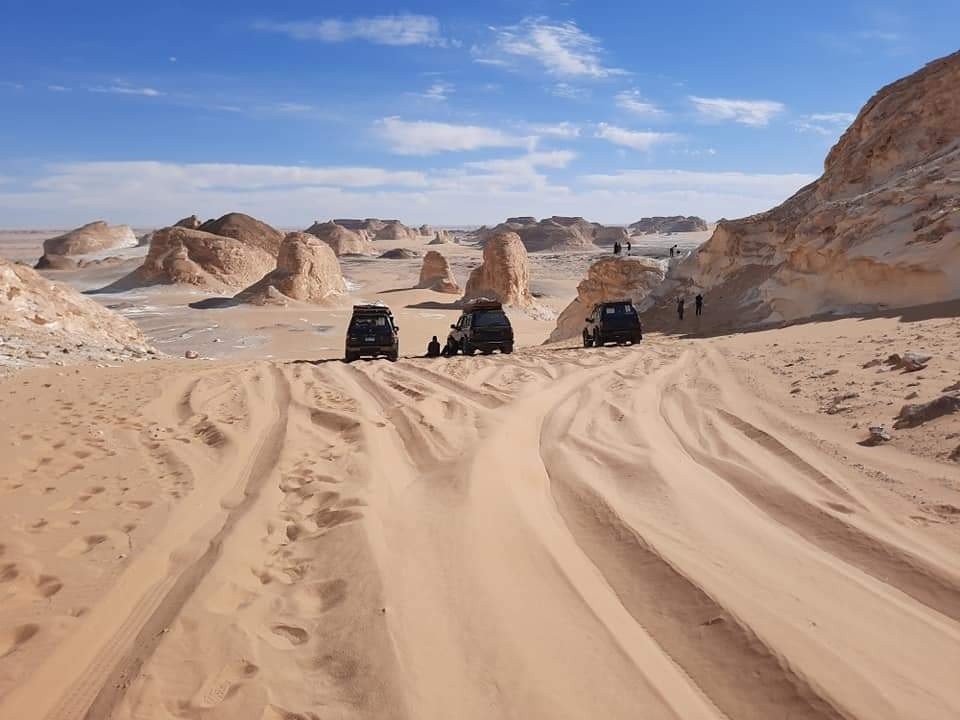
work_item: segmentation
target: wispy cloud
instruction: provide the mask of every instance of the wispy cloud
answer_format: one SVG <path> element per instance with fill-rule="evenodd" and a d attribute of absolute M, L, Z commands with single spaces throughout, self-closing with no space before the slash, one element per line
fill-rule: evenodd
<path fill-rule="evenodd" d="M 641 151 L 648 151 L 656 145 L 677 140 L 679 136 L 674 133 L 668 133 L 649 131 L 638 131 L 630 130 L 604 123 L 600 123 L 597 127 L 595 137 L 617 145 Z"/>
<path fill-rule="evenodd" d="M 548 124 L 532 124 L 528 125 L 529 129 L 535 134 L 558 138 L 575 138 L 581 136 L 581 127 L 570 122 L 565 121 L 563 122 Z"/>
<path fill-rule="evenodd" d="M 429 100 L 440 102 L 446 101 L 449 95 L 455 91 L 455 87 L 450 83 L 443 81 L 437 81 L 429 86 L 424 92 L 418 93 L 411 93 L 412 95 Z"/>
<path fill-rule="evenodd" d="M 571 85 L 565 82 L 557 82 L 548 91 L 555 96 L 567 99 L 581 101 L 590 97 L 590 91 L 586 88 Z"/>
<path fill-rule="evenodd" d="M 132 95 L 151 97 L 156 97 L 164 95 L 164 93 L 149 87 L 136 87 L 117 84 L 109 86 L 98 86 L 88 88 L 90 92 L 111 94 Z"/>
<path fill-rule="evenodd" d="M 379 133 L 388 143 L 393 153 L 403 155 L 429 155 L 442 152 L 465 151 L 495 147 L 532 147 L 536 142 L 536 137 L 522 137 L 509 134 L 495 128 L 469 125 L 461 125 L 427 121 L 406 121 L 394 116 L 385 118 L 378 122 Z"/>
<path fill-rule="evenodd" d="M 494 41 L 490 47 L 474 48 L 475 61 L 499 65 L 511 65 L 515 62 L 524 61 L 538 64 L 551 75 L 567 78 L 600 78 L 625 74 L 625 70 L 605 65 L 603 58 L 603 47 L 599 40 L 584 31 L 573 21 L 553 21 L 545 17 L 525 18 L 517 25 L 490 28 L 494 34 Z"/>
<path fill-rule="evenodd" d="M 817 113 L 801 116 L 795 124 L 799 132 L 811 132 L 825 136 L 838 136 L 840 132 L 854 121 L 855 115 L 844 112 L 837 112 L 833 113 Z"/>
<path fill-rule="evenodd" d="M 71 91 L 71 88 L 65 86 L 59 85 L 47 85 L 47 89 L 52 92 L 67 92 Z"/>
<path fill-rule="evenodd" d="M 0 87 L 5 88 L 18 90 L 23 89 L 24 85 L 18 82 L 8 81 L 0 81 Z"/>
<path fill-rule="evenodd" d="M 784 103 L 768 100 L 751 100 L 720 98 L 707 98 L 690 95 L 689 99 L 702 117 L 713 120 L 731 121 L 752 127 L 766 127 L 772 118 L 786 110 Z"/>
<path fill-rule="evenodd" d="M 638 90 L 627 90 L 619 93 L 615 96 L 615 101 L 617 106 L 634 114 L 646 117 L 662 117 L 666 114 L 656 105 L 644 100 Z"/>
<path fill-rule="evenodd" d="M 564 168 L 577 157 L 577 153 L 570 151 L 543 151 L 539 152 L 532 152 L 519 157 L 469 162 L 465 163 L 465 167 L 473 168 L 502 173 L 523 173 L 530 172 L 539 167 L 556 169 Z"/>
<path fill-rule="evenodd" d="M 281 33 L 299 40 L 315 40 L 332 43 L 360 40 L 380 45 L 399 46 L 425 45 L 430 46 L 444 46 L 450 44 L 442 35 L 439 20 L 434 16 L 408 14 L 354 18 L 350 20 L 334 19 L 321 19 L 279 22 L 271 21 L 261 21 L 254 24 L 254 28 L 258 30 Z"/>

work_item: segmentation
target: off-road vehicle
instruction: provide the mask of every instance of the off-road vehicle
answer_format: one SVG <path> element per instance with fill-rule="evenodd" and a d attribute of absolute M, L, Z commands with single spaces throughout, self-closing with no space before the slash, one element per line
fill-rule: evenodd
<path fill-rule="evenodd" d="M 369 305 L 355 305 L 347 330 L 345 345 L 345 361 L 351 362 L 365 356 L 370 357 L 383 356 L 392 361 L 397 360 L 399 352 L 398 329 L 390 308 L 382 304 L 371 304 Z"/>
<path fill-rule="evenodd" d="M 619 300 L 595 304 L 586 320 L 583 332 L 583 344 L 585 348 L 600 347 L 609 342 L 620 344 L 628 342 L 635 343 L 642 341 L 642 326 L 636 309 L 630 300 Z"/>
<path fill-rule="evenodd" d="M 457 323 L 451 326 L 451 331 L 448 336 L 446 352 L 452 355 L 459 351 L 472 356 L 478 350 L 486 354 L 498 349 L 503 353 L 512 353 L 514 344 L 514 336 L 512 326 L 500 303 L 495 301 L 482 300 L 469 303 L 463 308 L 462 314 Z"/>

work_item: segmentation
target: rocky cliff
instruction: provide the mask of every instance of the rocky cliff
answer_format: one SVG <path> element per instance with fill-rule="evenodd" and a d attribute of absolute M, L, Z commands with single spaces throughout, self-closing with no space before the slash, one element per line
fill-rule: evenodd
<path fill-rule="evenodd" d="M 938 60 L 874 94 L 827 156 L 823 176 L 772 210 L 739 220 L 721 221 L 709 240 L 674 269 L 659 293 L 667 306 L 676 295 L 704 291 L 710 303 L 703 321 L 712 325 L 737 325 L 794 320 L 824 313 L 845 313 L 932 303 L 960 297 L 960 92 L 960 52 Z"/>

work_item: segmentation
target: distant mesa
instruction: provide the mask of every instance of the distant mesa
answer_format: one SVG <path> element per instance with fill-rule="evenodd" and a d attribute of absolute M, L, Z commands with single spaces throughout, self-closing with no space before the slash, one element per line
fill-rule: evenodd
<path fill-rule="evenodd" d="M 130 226 L 126 225 L 111 226 L 102 221 L 95 221 L 56 237 L 45 240 L 43 244 L 44 254 L 61 256 L 84 255 L 102 251 L 137 246 L 137 239 Z"/>
<path fill-rule="evenodd" d="M 258 281 L 235 296 L 236 301 L 261 305 L 275 303 L 285 303 L 290 300 L 316 304 L 333 304 L 339 301 L 346 292 L 346 287 L 337 258 L 330 246 L 313 235 L 299 232 L 293 232 L 286 235 L 281 245 L 275 268 Z"/>
<path fill-rule="evenodd" d="M 335 222 L 315 223 L 309 228 L 305 232 L 316 237 L 331 247 L 336 256 L 353 255 L 370 255 L 376 252 L 369 238 L 367 231 L 363 230 L 354 230 Z"/>
<path fill-rule="evenodd" d="M 492 229 L 482 228 L 476 233 L 479 243 L 484 244 L 489 236 L 503 232 L 513 232 L 518 235 L 528 252 L 555 251 L 565 250 L 584 251 L 593 249 L 598 245 L 613 244 L 616 240 L 628 236 L 624 228 L 615 226 L 606 226 L 588 221 L 581 217 L 553 216 L 539 221 L 533 216 L 519 216 L 510 218 Z"/>
<path fill-rule="evenodd" d="M 696 216 L 656 216 L 642 218 L 638 222 L 632 223 L 629 228 L 631 234 L 658 234 L 708 231 L 708 226 L 705 220 Z"/>
<path fill-rule="evenodd" d="M 232 237 L 222 236 L 203 231 L 174 226 L 155 231 L 152 236 L 148 253 L 143 264 L 129 275 L 103 290 L 114 291 L 141 286 L 183 284 L 213 291 L 221 291 L 232 288 L 243 288 L 253 283 L 276 267 L 276 258 L 258 244 L 250 244 Z"/>
<path fill-rule="evenodd" d="M 393 259 L 400 260 L 415 259 L 420 257 L 421 253 L 415 250 L 407 248 L 394 248 L 383 253 L 378 257 L 381 259 Z"/>
<path fill-rule="evenodd" d="M 662 291 L 663 301 L 649 317 L 663 326 L 676 325 L 670 314 L 671 296 L 705 291 L 704 321 L 716 327 L 789 321 L 824 314 L 844 314 L 943 302 L 960 297 L 960 92 L 960 51 L 933 62 L 913 74 L 884 87 L 871 98 L 826 157 L 823 175 L 774 209 L 745 218 L 720 222 L 709 240 L 670 272 Z"/>
<path fill-rule="evenodd" d="M 563 340 L 578 336 L 584 327 L 584 321 L 596 303 L 628 299 L 639 307 L 651 292 L 660 286 L 664 278 L 664 266 L 659 261 L 643 257 L 605 257 L 591 264 L 586 277 L 577 287 L 577 296 L 563 311 L 558 318 L 556 327 L 547 342 Z"/>
<path fill-rule="evenodd" d="M 284 238 L 284 234 L 265 223 L 248 215 L 240 213 L 230 213 L 214 220 L 209 220 L 200 225 L 198 229 L 210 234 L 232 238 L 252 247 L 258 247 L 276 258 L 279 252 L 280 246 Z"/>
<path fill-rule="evenodd" d="M 31 268 L 0 258 L 0 299 L 0 325 L 3 329 L 4 355 L 28 364 L 28 359 L 55 359 L 60 363 L 74 360 L 109 359 L 120 357 L 141 357 L 152 350 L 135 324 L 64 284 L 49 281 Z"/>
<path fill-rule="evenodd" d="M 451 271 L 446 257 L 439 252 L 432 250 L 427 252 L 424 257 L 417 287 L 443 293 L 454 294 L 460 294 L 461 290 Z"/>
<path fill-rule="evenodd" d="M 529 287 L 530 274 L 528 264 L 527 252 L 518 234 L 511 231 L 498 231 L 488 237 L 483 249 L 483 263 L 471 272 L 467 282 L 463 298 L 464 302 L 482 298 L 495 299 L 506 305 L 522 308 L 531 307 L 534 303 Z"/>

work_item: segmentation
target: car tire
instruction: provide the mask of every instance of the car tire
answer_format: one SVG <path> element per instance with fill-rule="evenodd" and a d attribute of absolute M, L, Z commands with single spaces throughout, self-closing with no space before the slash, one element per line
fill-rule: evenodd
<path fill-rule="evenodd" d="M 514 345 L 510 344 L 509 345 L 505 345 L 501 347 L 501 353 L 505 354 L 509 354 L 513 352 L 513 346 Z"/>
<path fill-rule="evenodd" d="M 582 334 L 583 346 L 585 348 L 591 348 L 593 344 L 593 340 L 589 334 L 585 329 Z"/>
<path fill-rule="evenodd" d="M 462 351 L 464 355 L 472 356 L 476 354 L 476 349 L 472 346 L 465 340 L 462 345 Z"/>
<path fill-rule="evenodd" d="M 351 363 L 357 360 L 359 357 L 357 354 L 349 352 L 345 353 L 345 363 Z"/>
<path fill-rule="evenodd" d="M 593 343 L 595 347 L 599 348 L 603 346 L 603 339 L 599 332 L 600 331 L 594 331 Z"/>

